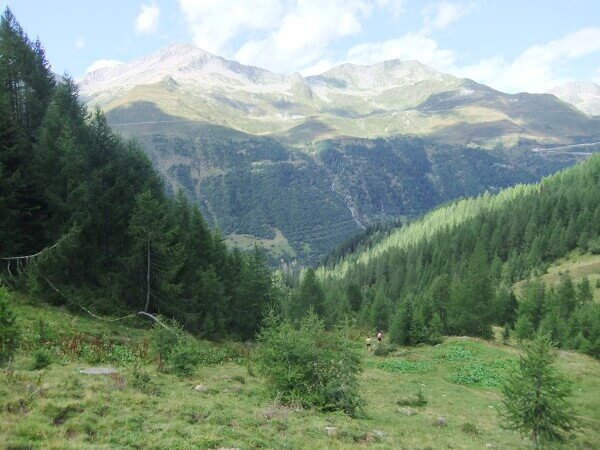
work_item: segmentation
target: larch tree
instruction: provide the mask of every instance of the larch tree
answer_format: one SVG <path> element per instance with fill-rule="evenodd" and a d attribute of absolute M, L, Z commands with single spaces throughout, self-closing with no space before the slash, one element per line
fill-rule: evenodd
<path fill-rule="evenodd" d="M 531 439 L 534 449 L 550 443 L 565 443 L 577 430 L 578 422 L 569 400 L 571 389 L 569 383 L 558 371 L 555 365 L 556 358 L 549 338 L 539 332 L 534 339 L 526 346 L 526 354 L 520 360 L 517 368 L 508 378 L 502 387 L 503 398 L 499 413 L 504 428 L 517 431 Z"/>

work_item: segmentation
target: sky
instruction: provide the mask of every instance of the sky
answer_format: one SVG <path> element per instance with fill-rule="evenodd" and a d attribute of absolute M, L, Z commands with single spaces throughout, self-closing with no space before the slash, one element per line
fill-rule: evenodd
<path fill-rule="evenodd" d="M 67 73 L 78 80 L 88 71 L 132 60 L 175 42 L 190 42 L 203 49 L 230 59 L 282 73 L 300 72 L 305 75 L 320 73 L 340 63 L 370 64 L 388 59 L 416 60 L 440 71 L 472 79 L 506 92 L 542 92 L 566 81 L 592 81 L 600 83 L 600 0 L 459 0 L 455 1 L 413 0 L 107 0 L 100 1 L 47 0 L 0 0 L 0 8 L 8 6 L 31 38 L 39 37 L 54 71 L 60 74 Z"/>

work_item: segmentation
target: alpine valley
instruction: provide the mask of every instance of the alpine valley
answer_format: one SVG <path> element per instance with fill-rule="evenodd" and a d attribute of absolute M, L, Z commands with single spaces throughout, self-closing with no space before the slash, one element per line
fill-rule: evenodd
<path fill-rule="evenodd" d="M 206 219 L 225 234 L 231 244 L 247 248 L 259 243 L 269 250 L 274 262 L 316 261 L 346 239 L 376 222 L 413 218 L 444 202 L 521 183 L 533 182 L 600 150 L 600 117 L 590 115 L 550 94 L 506 94 L 474 81 L 440 73 L 415 61 L 390 60 L 370 66 L 343 64 L 317 76 L 283 75 L 228 60 L 187 44 L 175 44 L 128 63 L 88 73 L 79 83 L 80 93 L 88 106 L 102 108 L 115 131 L 138 140 L 164 178 L 171 193 L 180 189 L 197 202 Z"/>

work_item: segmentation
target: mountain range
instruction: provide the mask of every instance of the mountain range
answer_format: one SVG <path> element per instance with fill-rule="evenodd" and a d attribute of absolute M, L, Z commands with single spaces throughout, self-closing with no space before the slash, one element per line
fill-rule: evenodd
<path fill-rule="evenodd" d="M 548 90 L 547 93 L 553 94 L 560 99 L 573 105 L 582 111 L 592 115 L 600 115 L 600 85 L 592 82 L 579 82 L 568 82 Z"/>
<path fill-rule="evenodd" d="M 125 136 L 136 137 L 165 178 L 168 190 L 182 189 L 197 202 L 210 223 L 221 228 L 231 243 L 246 247 L 258 243 L 268 248 L 273 256 L 286 262 L 320 258 L 340 242 L 374 222 L 393 218 L 417 216 L 437 205 L 453 199 L 522 182 L 530 182 L 582 158 L 600 147 L 600 118 L 588 115 L 551 94 L 506 94 L 476 82 L 441 73 L 415 61 L 390 60 L 369 66 L 342 64 L 317 76 L 283 75 L 222 58 L 188 44 L 175 44 L 128 63 L 88 73 L 79 83 L 80 92 L 88 106 L 103 108 L 111 125 Z"/>

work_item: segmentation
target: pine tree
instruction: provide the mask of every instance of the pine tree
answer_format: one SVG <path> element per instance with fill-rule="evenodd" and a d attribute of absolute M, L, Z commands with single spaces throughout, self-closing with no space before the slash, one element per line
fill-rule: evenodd
<path fill-rule="evenodd" d="M 554 365 L 555 358 L 549 338 L 539 333 L 535 338 L 526 348 L 526 355 L 520 359 L 517 369 L 511 374 L 502 387 L 503 398 L 500 413 L 503 427 L 520 432 L 523 436 L 529 436 L 535 449 L 543 445 L 551 443 L 565 443 L 577 429 L 578 424 L 573 409 L 568 400 L 571 391 L 570 386 L 567 382 L 558 372 Z"/>
<path fill-rule="evenodd" d="M 181 266 L 182 260 L 182 249 L 180 244 L 171 242 L 176 233 L 177 229 L 168 222 L 168 216 L 161 206 L 148 190 L 136 196 L 136 205 L 131 217 L 129 230 L 134 242 L 134 256 L 129 264 L 141 270 L 141 277 L 144 281 L 144 288 L 145 296 L 144 311 L 149 312 L 151 296 L 156 296 L 162 301 L 171 299 L 180 291 L 181 287 L 175 280 L 175 276 Z"/>
<path fill-rule="evenodd" d="M 346 296 L 351 307 L 352 311 L 357 312 L 359 311 L 362 305 L 363 301 L 363 296 L 360 288 L 358 284 L 351 282 L 348 286 L 346 292 Z"/>
<path fill-rule="evenodd" d="M 379 291 L 375 294 L 375 298 L 371 306 L 370 310 L 371 322 L 371 326 L 377 329 L 378 331 L 383 330 L 387 330 L 389 326 L 390 314 L 390 304 L 389 300 L 382 291 Z"/>
<path fill-rule="evenodd" d="M 412 308 L 411 307 L 411 303 L 407 298 L 397 303 L 395 312 L 390 324 L 389 335 L 391 342 L 401 345 L 408 345 L 410 342 L 410 325 L 412 320 L 411 315 Z"/>
<path fill-rule="evenodd" d="M 514 329 L 515 335 L 517 339 L 521 342 L 532 337 L 535 332 L 534 326 L 528 316 L 524 315 L 520 315 L 517 319 Z"/>
<path fill-rule="evenodd" d="M 10 360 L 18 346 L 19 342 L 20 332 L 18 324 L 16 319 L 16 315 L 10 306 L 8 297 L 9 295 L 6 289 L 0 286 L 0 364 Z"/>
<path fill-rule="evenodd" d="M 577 301 L 579 305 L 591 302 L 593 299 L 593 294 L 589 280 L 587 276 L 584 276 L 583 278 L 577 286 Z"/>
<path fill-rule="evenodd" d="M 323 290 L 316 276 L 314 268 L 308 268 L 305 272 L 300 284 L 298 295 L 298 303 L 295 307 L 295 318 L 299 319 L 302 317 L 311 309 L 317 314 L 322 317 L 324 313 L 324 308 L 325 298 Z"/>
<path fill-rule="evenodd" d="M 505 345 L 509 345 L 510 339 L 510 327 L 508 323 L 507 322 L 504 328 L 503 327 L 502 339 L 502 343 Z"/>

